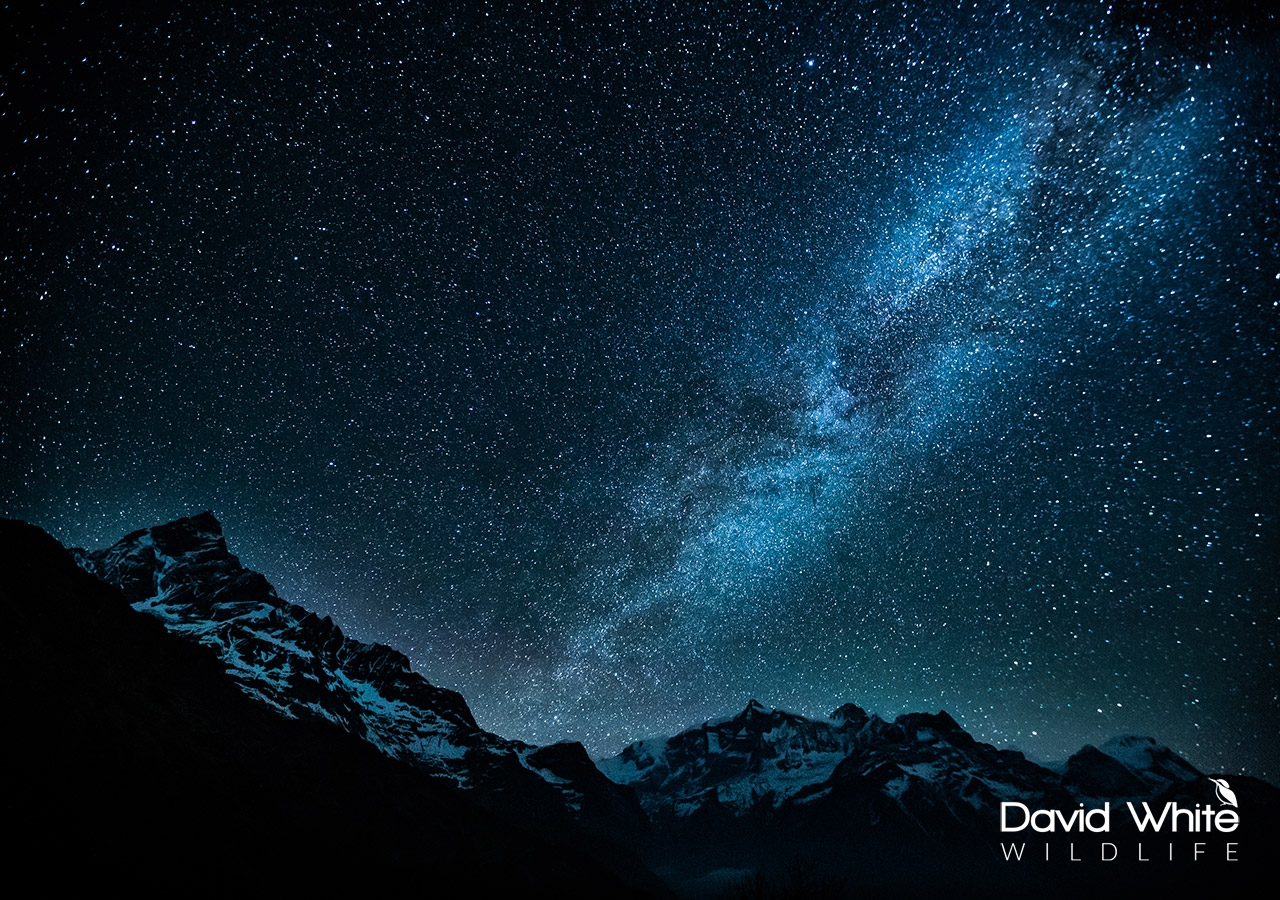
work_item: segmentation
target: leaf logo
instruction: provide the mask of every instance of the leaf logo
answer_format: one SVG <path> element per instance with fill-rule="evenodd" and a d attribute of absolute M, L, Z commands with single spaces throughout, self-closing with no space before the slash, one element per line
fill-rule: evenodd
<path fill-rule="evenodd" d="M 1216 795 L 1219 802 L 1226 806 L 1237 808 L 1238 804 L 1236 796 L 1225 779 L 1209 777 L 1209 780 L 1214 783 Z"/>

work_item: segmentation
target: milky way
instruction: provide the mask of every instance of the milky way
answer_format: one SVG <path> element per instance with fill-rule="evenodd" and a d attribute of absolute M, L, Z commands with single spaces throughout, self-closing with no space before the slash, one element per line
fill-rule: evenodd
<path fill-rule="evenodd" d="M 372 3 L 342 14 L 233 3 L 143 18 L 102 13 L 12 19 L 0 100 L 5 152 L 0 512 L 36 522 L 70 545 L 104 546 L 131 530 L 212 508 L 235 551 L 291 600 L 330 615 L 350 634 L 400 647 L 430 681 L 462 691 L 485 728 L 534 742 L 580 739 L 596 754 L 740 709 L 749 698 L 816 717 L 850 701 L 882 715 L 945 708 L 979 738 L 1050 760 L 1120 732 L 1150 733 L 1206 769 L 1280 776 L 1277 562 L 1276 345 L 1280 280 L 1276 21 L 1262 13 L 1216 17 L 1161 5 L 847 4 L 816 10 L 714 4 L 695 12 L 639 3 L 598 10 Z"/>

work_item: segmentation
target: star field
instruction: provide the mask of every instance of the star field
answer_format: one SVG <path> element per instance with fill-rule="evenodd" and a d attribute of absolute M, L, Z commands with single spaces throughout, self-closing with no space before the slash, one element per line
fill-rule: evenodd
<path fill-rule="evenodd" d="M 1052 760 L 1118 733 L 1150 733 L 1204 769 L 1280 778 L 1276 389 L 1280 285 L 1277 26 L 1273 16 L 1161 4 L 895 3 L 571 6 L 369 2 L 345 11 L 240 3 L 141 15 L 94 8 L 8 14 L 0 92 L 3 271 L 0 275 L 0 512 L 40 524 L 69 545 L 103 547 L 134 529 L 212 508 L 235 552 L 290 600 L 331 616 L 351 635 L 397 646 L 431 682 L 462 691 L 484 728 L 538 743 L 575 738 L 596 754 L 740 709 L 749 698 L 816 717 L 850 701 L 882 715 L 944 708 L 978 738 Z"/>

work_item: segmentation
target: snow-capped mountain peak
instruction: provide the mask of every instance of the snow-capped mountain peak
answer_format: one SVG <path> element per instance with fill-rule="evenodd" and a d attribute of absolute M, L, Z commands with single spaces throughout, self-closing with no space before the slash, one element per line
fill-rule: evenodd
<path fill-rule="evenodd" d="M 111 547 L 97 552 L 76 551 L 81 566 L 121 589 L 134 608 L 159 618 L 171 631 L 214 649 L 242 690 L 290 717 L 320 717 L 367 739 L 389 756 L 422 762 L 447 772 L 457 768 L 446 761 L 460 758 L 481 731 L 460 694 L 433 686 L 411 670 L 408 658 L 388 646 L 349 640 L 332 621 L 282 600 L 263 576 L 244 567 L 228 549 L 219 522 L 210 512 L 131 533 Z"/>
<path fill-rule="evenodd" d="M 977 742 L 949 713 L 908 713 L 888 722 L 850 703 L 840 707 L 826 720 L 812 720 L 752 701 L 734 717 L 712 721 L 664 740 L 637 742 L 599 766 L 613 780 L 635 787 L 646 809 L 657 819 L 683 819 L 711 812 L 738 818 L 772 810 L 782 814 L 810 804 L 824 805 L 834 796 L 859 798 L 863 816 L 876 821 L 894 809 L 910 821 L 955 824 L 993 815 L 1001 800 L 1056 799 L 1076 803 L 1100 796 L 1140 796 L 1196 780 L 1200 774 L 1173 752 L 1148 738 L 1125 737 L 1077 753 L 1063 775 L 1033 764 L 1020 753 Z"/>
<path fill-rule="evenodd" d="M 220 524 L 210 511 L 132 533 L 104 551 L 72 551 L 79 565 L 120 590 L 135 609 L 160 619 L 169 631 L 214 650 L 239 688 L 288 718 L 320 718 L 375 745 L 381 752 L 466 788 L 504 798 L 508 806 L 517 794 L 530 799 L 523 808 L 545 810 L 559 805 L 573 820 L 589 814 L 629 828 L 644 819 L 631 793 L 602 778 L 578 744 L 538 748 L 481 730 L 460 693 L 434 686 L 413 670 L 407 657 L 388 646 L 351 640 L 329 619 L 282 600 L 263 576 L 246 568 L 228 549 Z"/>

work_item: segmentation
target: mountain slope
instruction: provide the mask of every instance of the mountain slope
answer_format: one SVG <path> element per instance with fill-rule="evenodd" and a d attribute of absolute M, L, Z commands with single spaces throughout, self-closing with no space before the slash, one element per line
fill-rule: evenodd
<path fill-rule="evenodd" d="M 98 551 L 73 550 L 81 566 L 120 590 L 134 609 L 159 619 L 170 632 L 214 650 L 242 691 L 288 718 L 327 721 L 364 740 L 391 758 L 402 760 L 468 790 L 526 823 L 540 827 L 583 826 L 585 834 L 631 843 L 642 840 L 647 823 L 633 793 L 600 776 L 580 745 L 537 748 L 481 730 L 460 694 L 434 686 L 411 669 L 407 657 L 390 647 L 351 640 L 330 620 L 282 600 L 263 576 L 246 568 L 229 551 L 217 518 L 207 512 L 129 534 L 110 548 Z"/>
<path fill-rule="evenodd" d="M 0 663 L 8 692 L 9 756 L 5 786 L 7 810 L 17 827 L 8 840 L 9 872 L 21 884 L 98 892 L 112 886 L 143 895 L 253 896 L 387 892 L 414 883 L 440 892 L 501 896 L 646 896 L 581 851 L 512 826 L 446 784 L 318 718 L 287 719 L 248 697 L 226 677 L 223 664 L 209 649 L 177 639 L 155 621 L 130 609 L 120 592 L 83 571 L 54 539 L 26 523 L 0 519 Z"/>
<path fill-rule="evenodd" d="M 214 649 L 243 691 L 291 718 L 322 718 L 370 742 L 391 757 L 417 761 L 465 786 L 470 773 L 460 760 L 473 748 L 504 750 L 515 747 L 480 729 L 460 694 L 435 687 L 410 670 L 407 658 L 391 648 L 348 640 L 331 620 L 282 601 L 264 577 L 245 568 L 228 550 L 219 521 L 209 512 L 132 533 L 108 549 L 94 552 L 74 551 L 82 567 L 120 589 L 135 609 L 158 618 L 169 631 Z"/>

